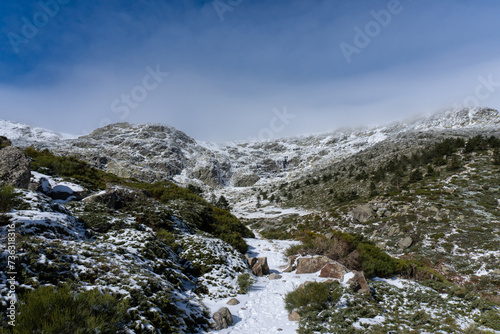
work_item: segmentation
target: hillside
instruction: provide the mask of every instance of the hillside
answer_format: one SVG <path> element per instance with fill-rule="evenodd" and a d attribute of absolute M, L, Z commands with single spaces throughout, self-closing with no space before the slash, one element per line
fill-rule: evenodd
<path fill-rule="evenodd" d="M 481 333 L 499 332 L 500 245 L 500 113 L 493 108 L 451 110 L 385 125 L 257 142 L 207 143 L 198 141 L 167 125 L 115 123 L 78 138 L 7 121 L 0 121 L 0 143 L 0 213 L 0 237 L 2 241 L 2 259 L 8 259 L 9 226 L 16 225 L 16 291 L 20 297 L 19 321 L 36 317 L 43 303 L 77 293 L 75 298 L 104 312 L 105 322 L 113 325 L 102 332 L 147 333 L 199 333 L 209 331 L 212 315 L 232 297 L 237 297 L 244 305 L 229 307 L 237 323 L 222 332 L 268 333 L 269 328 L 258 328 L 267 322 L 276 331 L 370 333 L 404 332 Z M 268 257 L 272 273 L 283 277 L 253 276 L 249 257 Z M 9 281 L 5 271 L 0 276 L 3 315 L 9 303 Z M 317 261 L 323 264 L 304 276 L 299 274 L 296 261 Z M 342 268 L 342 276 L 319 277 L 319 272 L 332 263 Z M 299 322 L 286 322 L 288 313 L 297 312 Z M 351 282 L 358 272 L 364 273 L 366 281 Z M 98 312 L 91 311 L 87 317 L 98 324 Z M 251 229 L 267 239 L 255 239 Z M 251 279 L 254 285 L 245 296 Z M 320 282 L 308 287 L 306 281 Z"/>

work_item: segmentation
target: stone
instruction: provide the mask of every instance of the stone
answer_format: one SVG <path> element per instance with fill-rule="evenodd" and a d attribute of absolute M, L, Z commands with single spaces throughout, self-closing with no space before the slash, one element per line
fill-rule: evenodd
<path fill-rule="evenodd" d="M 388 210 L 384 208 L 379 208 L 376 213 L 377 217 L 379 217 L 380 218 L 384 216 L 386 211 Z"/>
<path fill-rule="evenodd" d="M 299 274 L 303 274 L 314 273 L 320 271 L 326 264 L 334 262 L 334 261 L 324 256 L 314 256 L 316 257 L 299 258 L 296 260 L 297 264 L 297 268 L 296 273 Z"/>
<path fill-rule="evenodd" d="M 388 210 L 386 212 L 385 210 L 383 217 L 391 217 L 392 216 L 392 212 Z"/>
<path fill-rule="evenodd" d="M 230 299 L 227 303 L 227 305 L 231 305 L 232 306 L 240 304 L 240 302 L 235 298 Z"/>
<path fill-rule="evenodd" d="M 296 269 L 296 265 L 295 260 L 299 257 L 298 255 L 288 256 L 288 263 L 286 267 L 283 271 L 284 272 L 291 272 Z"/>
<path fill-rule="evenodd" d="M 437 213 L 439 212 L 438 208 L 434 207 L 436 206 L 432 206 L 428 208 L 429 211 Z"/>
<path fill-rule="evenodd" d="M 261 277 L 265 275 L 269 275 L 270 274 L 270 270 L 267 261 L 267 257 L 259 257 L 258 259 L 257 257 L 257 261 L 252 267 L 252 271 L 254 275 Z"/>
<path fill-rule="evenodd" d="M 333 239 L 334 235 L 333 233 L 329 232 L 330 233 L 326 233 L 325 236 L 326 238 L 330 240 Z"/>
<path fill-rule="evenodd" d="M 353 209 L 352 214 L 354 221 L 362 223 L 364 223 L 374 218 L 374 213 L 372 209 L 371 205 L 367 204 L 356 207 L 356 208 Z"/>
<path fill-rule="evenodd" d="M 345 274 L 349 272 L 349 271 L 346 267 L 339 263 L 335 262 L 331 263 L 329 263 L 324 266 L 321 270 L 319 277 L 326 278 L 335 278 L 340 280 L 343 281 L 344 277 Z"/>
<path fill-rule="evenodd" d="M 257 262 L 258 261 L 257 258 L 248 258 L 247 261 L 250 268 L 254 268 L 253 267 Z"/>
<path fill-rule="evenodd" d="M 212 324 L 212 328 L 216 330 L 221 330 L 233 325 L 233 320 L 232 315 L 228 308 L 227 307 L 223 307 L 212 316 L 215 322 L 216 323 Z"/>
<path fill-rule="evenodd" d="M 9 146 L 0 150 L 0 184 L 7 186 L 12 186 L 18 188 L 28 189 L 30 184 L 31 176 L 30 161 L 24 152 L 20 149 L 12 146 Z"/>
<path fill-rule="evenodd" d="M 235 187 L 250 187 L 254 185 L 260 180 L 259 176 L 255 174 L 246 174 L 242 175 L 233 175 L 233 176 L 232 180 Z"/>
<path fill-rule="evenodd" d="M 289 321 L 292 321 L 296 322 L 300 321 L 301 318 L 298 312 L 294 310 L 295 311 L 293 311 L 289 314 L 289 318 L 288 316 Z"/>
<path fill-rule="evenodd" d="M 363 272 L 357 271 L 353 271 L 355 276 L 348 280 L 347 284 L 349 284 L 350 288 L 356 292 L 365 294 L 370 293 L 371 293 L 371 290 L 364 276 Z"/>
<path fill-rule="evenodd" d="M 273 273 L 269 275 L 268 279 L 271 280 L 277 280 L 282 278 L 282 276 L 278 274 L 274 273 Z"/>
<path fill-rule="evenodd" d="M 407 237 L 402 239 L 398 242 L 398 247 L 403 250 L 409 248 L 413 243 L 413 239 L 411 237 Z"/>

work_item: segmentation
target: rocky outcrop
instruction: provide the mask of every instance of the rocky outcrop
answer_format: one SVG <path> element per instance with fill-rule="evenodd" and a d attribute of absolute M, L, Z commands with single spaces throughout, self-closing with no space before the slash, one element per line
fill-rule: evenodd
<path fill-rule="evenodd" d="M 328 257 L 322 256 L 314 256 L 316 257 L 299 258 L 296 260 L 297 266 L 296 274 L 303 274 L 314 273 L 319 271 L 326 265 L 335 262 Z"/>
<path fill-rule="evenodd" d="M 252 186 L 260 180 L 259 176 L 255 174 L 242 174 L 238 175 L 234 175 L 233 178 L 233 183 L 235 187 L 248 187 Z"/>
<path fill-rule="evenodd" d="M 364 272 L 358 271 L 354 271 L 354 277 L 353 277 L 347 282 L 352 290 L 359 293 L 367 294 L 371 293 L 371 290 L 369 286 L 363 273 Z"/>
<path fill-rule="evenodd" d="M 341 264 L 336 262 L 332 262 L 325 265 L 321 270 L 319 277 L 328 278 L 335 278 L 340 280 L 343 281 L 344 277 L 345 274 L 349 272 L 349 271 L 346 267 Z"/>
<path fill-rule="evenodd" d="M 212 324 L 212 328 L 215 330 L 221 330 L 233 325 L 233 319 L 231 313 L 227 307 L 223 307 L 218 311 L 214 314 L 212 318 L 214 319 L 215 323 Z"/>
<path fill-rule="evenodd" d="M 0 150 L 0 184 L 8 186 L 13 186 L 19 188 L 27 189 L 29 187 L 31 176 L 30 161 L 23 151 L 15 147 L 10 146 Z"/>

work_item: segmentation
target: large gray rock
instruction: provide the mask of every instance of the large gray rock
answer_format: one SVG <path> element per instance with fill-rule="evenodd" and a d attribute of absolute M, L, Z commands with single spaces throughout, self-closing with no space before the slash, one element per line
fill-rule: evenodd
<path fill-rule="evenodd" d="M 19 188 L 28 189 L 30 182 L 31 176 L 30 161 L 23 151 L 21 149 L 10 146 L 0 150 L 0 184 L 8 186 L 13 186 Z"/>
<path fill-rule="evenodd" d="M 398 243 L 398 247 L 403 250 L 409 248 L 413 243 L 413 239 L 411 237 L 407 237 L 403 239 L 401 239 Z"/>
<path fill-rule="evenodd" d="M 221 330 L 233 325 L 233 319 L 231 314 L 228 308 L 227 307 L 223 307 L 213 315 L 212 319 L 213 318 L 215 322 L 216 323 L 212 324 L 213 329 L 217 330 Z"/>
<path fill-rule="evenodd" d="M 365 223 L 366 222 L 370 220 L 375 218 L 374 212 L 370 204 L 366 204 L 357 207 L 353 209 L 352 213 L 353 219 L 357 222 Z"/>

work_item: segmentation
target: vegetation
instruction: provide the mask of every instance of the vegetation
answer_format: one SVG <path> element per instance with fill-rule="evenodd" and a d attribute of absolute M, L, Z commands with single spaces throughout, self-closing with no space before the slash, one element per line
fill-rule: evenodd
<path fill-rule="evenodd" d="M 303 314 L 314 311 L 319 312 L 336 304 L 339 300 L 341 298 L 343 289 L 337 281 L 329 283 L 308 282 L 295 290 L 286 294 L 284 299 L 285 301 L 285 307 L 288 312 L 292 312 L 294 310 L 298 310 L 299 314 Z"/>
<path fill-rule="evenodd" d="M 0 213 L 6 213 L 10 211 L 20 202 L 19 197 L 19 196 L 16 192 L 13 187 L 0 185 Z"/>
<path fill-rule="evenodd" d="M 323 255 L 344 265 L 351 269 L 363 271 L 367 277 L 386 277 L 396 275 L 403 275 L 410 278 L 425 279 L 435 279 L 445 281 L 444 277 L 426 266 L 422 263 L 413 260 L 393 258 L 360 235 L 353 235 L 339 231 L 335 231 L 331 240 L 321 235 L 310 232 L 305 234 L 302 238 L 302 244 L 292 246 L 286 250 L 286 255 L 289 256 L 298 254 L 305 255 Z"/>
<path fill-rule="evenodd" d="M 77 293 L 73 291 L 70 285 L 66 284 L 58 288 L 47 286 L 25 293 L 20 299 L 20 304 L 14 333 L 59 333 L 63 334 L 86 333 L 116 333 L 125 332 L 124 328 L 129 318 L 127 312 L 128 304 L 126 300 L 117 298 L 109 294 L 103 294 L 96 290 L 84 291 Z"/>
<path fill-rule="evenodd" d="M 239 287 L 239 292 L 240 294 L 244 294 L 248 293 L 249 288 L 254 281 L 253 281 L 252 277 L 249 273 L 245 273 L 238 276 L 237 282 Z"/>

